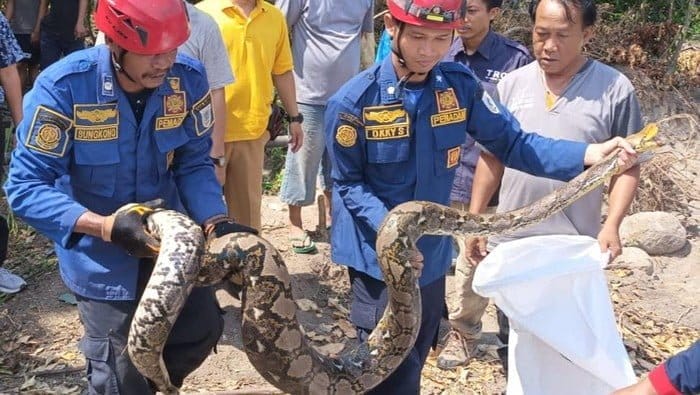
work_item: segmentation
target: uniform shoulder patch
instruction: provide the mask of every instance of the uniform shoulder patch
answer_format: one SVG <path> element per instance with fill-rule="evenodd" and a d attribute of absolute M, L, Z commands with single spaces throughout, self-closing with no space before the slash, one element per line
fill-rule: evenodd
<path fill-rule="evenodd" d="M 336 141 L 343 147 L 349 148 L 355 145 L 357 140 L 357 130 L 355 127 L 345 124 L 341 124 L 336 130 Z"/>
<path fill-rule="evenodd" d="M 194 121 L 196 136 L 200 136 L 207 132 L 212 126 L 214 122 L 211 98 L 211 92 L 206 92 L 208 93 L 193 105 L 191 112 Z"/>
<path fill-rule="evenodd" d="M 49 108 L 39 105 L 34 114 L 25 143 L 28 148 L 34 151 L 47 155 L 59 158 L 64 156 L 69 139 L 68 131 L 70 130 L 73 124 L 71 119 L 60 113 Z"/>
<path fill-rule="evenodd" d="M 483 90 L 482 97 L 482 101 L 487 108 L 494 114 L 499 114 L 500 112 L 498 106 L 495 101 L 486 90 Z"/>

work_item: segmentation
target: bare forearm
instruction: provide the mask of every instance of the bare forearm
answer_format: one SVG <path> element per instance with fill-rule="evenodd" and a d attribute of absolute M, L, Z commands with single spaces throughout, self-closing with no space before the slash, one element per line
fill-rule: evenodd
<path fill-rule="evenodd" d="M 39 32 L 41 23 L 47 12 L 48 8 L 48 0 L 41 0 L 38 13 L 37 18 L 34 29 L 35 32 Z"/>
<path fill-rule="evenodd" d="M 87 10 L 88 0 L 81 0 L 79 1 L 78 12 L 78 18 L 76 22 L 76 24 L 84 24 L 86 21 Z"/>
<path fill-rule="evenodd" d="M 102 238 L 102 229 L 104 221 L 106 217 L 97 214 L 90 211 L 87 211 L 81 215 L 76 222 L 74 229 L 74 233 L 81 233 L 100 238 Z"/>
<path fill-rule="evenodd" d="M 504 165 L 493 155 L 482 151 L 479 157 L 475 171 L 472 188 L 469 211 L 476 214 L 483 213 L 486 209 L 493 195 L 497 190 L 504 171 Z"/>
<path fill-rule="evenodd" d="M 21 83 L 16 64 L 0 69 L 0 83 L 5 91 L 8 105 L 14 125 L 17 126 L 23 117 L 22 110 L 22 94 Z"/>
<path fill-rule="evenodd" d="M 608 215 L 604 225 L 607 227 L 612 227 L 617 230 L 627 212 L 634 197 L 639 180 L 640 170 L 639 165 L 631 168 L 622 174 L 613 178 L 610 185 Z"/>
<path fill-rule="evenodd" d="M 295 83 L 293 73 L 291 70 L 287 72 L 279 75 L 272 75 L 273 83 L 286 110 L 292 117 L 299 114 L 298 107 L 296 101 Z"/>
<path fill-rule="evenodd" d="M 222 87 L 211 91 L 212 102 L 214 111 L 214 118 L 215 122 L 213 127 L 211 156 L 216 157 L 223 156 L 225 151 L 224 144 L 224 139 L 226 127 L 226 106 L 225 101 L 224 88 Z"/>

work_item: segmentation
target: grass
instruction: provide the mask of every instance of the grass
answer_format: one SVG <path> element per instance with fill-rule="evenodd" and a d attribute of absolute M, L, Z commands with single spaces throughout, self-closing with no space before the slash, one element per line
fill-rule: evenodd
<path fill-rule="evenodd" d="M 263 176 L 263 193 L 271 195 L 277 194 L 280 189 L 283 177 L 283 171 L 286 158 L 286 148 L 282 147 L 276 147 L 274 148 L 269 148 L 265 150 L 266 157 L 265 162 L 265 167 L 266 171 Z"/>

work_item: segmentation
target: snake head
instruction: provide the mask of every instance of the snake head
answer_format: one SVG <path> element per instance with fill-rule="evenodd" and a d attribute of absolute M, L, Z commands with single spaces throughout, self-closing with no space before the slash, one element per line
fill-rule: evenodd
<path fill-rule="evenodd" d="M 657 137 L 658 131 L 658 127 L 656 123 L 648 123 L 643 129 L 636 133 L 628 136 L 626 140 L 632 145 L 636 152 L 640 153 L 653 150 L 663 145 L 661 141 Z"/>

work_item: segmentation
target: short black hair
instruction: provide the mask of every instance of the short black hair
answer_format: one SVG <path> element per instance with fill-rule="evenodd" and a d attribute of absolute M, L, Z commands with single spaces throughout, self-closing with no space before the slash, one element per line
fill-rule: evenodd
<path fill-rule="evenodd" d="M 479 0 L 483 3 L 484 3 L 489 11 L 494 8 L 499 8 L 502 6 L 503 0 Z"/>
<path fill-rule="evenodd" d="M 483 0 L 487 5 L 487 9 L 490 10 L 494 8 L 500 8 L 502 5 L 503 0 Z"/>
<path fill-rule="evenodd" d="M 595 24 L 597 17 L 597 9 L 595 0 L 554 0 L 561 4 L 565 9 L 566 15 L 568 20 L 573 22 L 571 15 L 571 7 L 576 8 L 581 13 L 583 26 L 584 28 Z M 541 2 L 541 0 L 531 0 L 529 7 L 529 13 L 532 21 L 535 21 L 537 7 Z"/>

